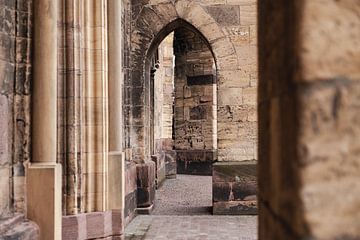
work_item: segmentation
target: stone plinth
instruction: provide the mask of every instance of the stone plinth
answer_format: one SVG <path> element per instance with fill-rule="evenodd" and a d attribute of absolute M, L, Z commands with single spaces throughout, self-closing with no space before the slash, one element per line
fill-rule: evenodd
<path fill-rule="evenodd" d="M 242 161 L 240 162 L 218 162 L 213 165 L 213 214 L 218 215 L 252 215 L 257 214 L 257 173 L 256 169 L 257 161 Z"/>
<path fill-rule="evenodd" d="M 124 209 L 125 195 L 125 158 L 123 152 L 110 152 L 108 158 L 108 162 L 109 170 L 108 175 L 109 189 L 108 210 L 115 210 Z"/>
<path fill-rule="evenodd" d="M 125 177 L 125 208 L 124 212 L 125 220 L 125 225 L 126 225 L 135 217 L 137 204 L 137 185 L 136 180 L 137 176 L 136 171 L 136 164 L 132 162 L 126 162 Z"/>
<path fill-rule="evenodd" d="M 112 210 L 114 211 L 98 212 L 88 213 L 69 216 L 64 216 L 62 220 L 62 239 L 80 239 L 78 240 L 87 239 L 109 238 L 112 239 L 120 239 L 123 234 L 123 222 L 122 214 L 120 210 Z"/>
<path fill-rule="evenodd" d="M 183 174 L 204 175 L 211 176 L 212 174 L 212 165 L 214 161 L 216 158 L 216 151 L 214 150 L 176 150 L 177 166 L 177 173 L 179 174 Z"/>
<path fill-rule="evenodd" d="M 41 239 L 61 239 L 61 224 L 62 214 L 61 210 L 62 174 L 62 169 L 61 164 L 49 163 L 39 163 L 29 164 L 27 167 L 26 177 L 27 193 L 27 218 L 32 220 L 39 226 Z"/>
<path fill-rule="evenodd" d="M 152 160 L 155 164 L 156 174 L 155 182 L 157 190 L 159 188 L 160 188 L 164 181 L 166 177 L 165 160 L 165 154 L 164 152 L 160 152 L 159 154 L 150 156 Z"/>
<path fill-rule="evenodd" d="M 137 164 L 136 168 L 137 170 L 137 207 L 140 208 L 148 208 L 152 206 L 154 202 L 155 194 L 155 163 L 151 161 L 147 161 L 147 162 L 141 164 Z"/>

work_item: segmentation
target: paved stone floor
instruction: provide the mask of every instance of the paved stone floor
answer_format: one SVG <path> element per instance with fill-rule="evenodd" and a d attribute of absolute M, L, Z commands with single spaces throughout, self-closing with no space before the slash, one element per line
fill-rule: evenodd
<path fill-rule="evenodd" d="M 152 215 L 142 215 L 138 216 L 129 224 L 125 230 L 125 240 L 138 240 L 142 239 L 147 240 L 257 240 L 257 216 L 211 216 L 212 193 L 211 195 L 212 183 L 211 177 L 203 176 L 178 175 L 176 179 L 168 179 L 164 184 L 156 193 L 156 206 Z"/>
<path fill-rule="evenodd" d="M 149 240 L 257 240 L 257 218 L 253 216 L 170 216 L 140 215 L 134 219 L 125 230 L 125 240 L 138 240 L 142 239 Z"/>
<path fill-rule="evenodd" d="M 177 179 L 167 179 L 161 187 L 157 190 L 154 210 L 152 214 L 155 215 L 211 215 L 212 197 L 212 177 L 210 176 L 177 175 Z"/>

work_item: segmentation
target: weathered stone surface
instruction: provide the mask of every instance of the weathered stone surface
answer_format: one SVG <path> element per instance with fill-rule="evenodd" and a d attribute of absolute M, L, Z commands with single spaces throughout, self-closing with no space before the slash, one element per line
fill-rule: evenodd
<path fill-rule="evenodd" d="M 2 217 L 0 221 L 0 238 L 8 240 L 6 239 L 13 240 L 11 239 L 35 240 L 39 239 L 39 229 L 37 225 L 33 222 L 26 220 L 22 214 L 17 214 L 10 216 L 6 217 Z"/>
<path fill-rule="evenodd" d="M 165 151 L 165 170 L 166 178 L 175 178 L 177 173 L 177 166 L 176 155 L 176 151 L 172 150 L 169 150 Z"/>
<path fill-rule="evenodd" d="M 257 215 L 258 213 L 257 201 L 231 201 L 227 202 L 214 202 L 213 205 L 213 214 L 216 215 Z"/>
<path fill-rule="evenodd" d="M 213 163 L 216 159 L 216 151 L 210 150 L 176 150 L 177 166 L 177 173 L 179 174 L 183 174 L 206 175 L 212 175 L 212 165 Z"/>
<path fill-rule="evenodd" d="M 164 152 L 160 152 L 159 154 L 150 156 L 152 160 L 155 164 L 156 174 L 156 181 L 155 179 L 156 188 L 160 188 L 163 183 L 166 177 L 165 174 L 165 154 Z"/>
<path fill-rule="evenodd" d="M 240 22 L 240 10 L 239 6 L 233 5 L 225 6 L 227 5 L 219 5 L 217 6 L 211 6 L 207 7 L 208 12 L 211 14 L 217 23 L 224 26 L 231 25 L 238 25 Z"/>
<path fill-rule="evenodd" d="M 2 140 L 0 144 L 0 187 L 3 191 L 0 198 L 0 217 L 10 215 L 14 212 L 24 213 L 25 197 L 24 175 L 25 175 L 23 163 L 29 159 L 30 145 L 30 116 L 30 112 L 29 103 L 30 101 L 31 59 L 30 43 L 31 39 L 31 19 L 32 9 L 28 8 L 31 1 L 1 1 L 0 4 L 0 96 L 0 119 L 1 117 L 0 129 Z"/>
<path fill-rule="evenodd" d="M 138 164 L 136 165 L 137 173 L 137 207 L 139 208 L 146 207 L 144 208 L 149 207 L 154 203 L 155 193 L 156 184 L 155 183 L 155 174 L 156 170 L 155 167 L 155 163 L 151 161 L 150 161 L 143 164 Z"/>
<path fill-rule="evenodd" d="M 249 179 L 256 180 L 257 170 L 256 171 L 257 162 L 253 160 L 253 161 L 228 162 L 218 162 L 214 164 L 213 171 L 213 181 L 216 182 L 247 182 Z"/>
<path fill-rule="evenodd" d="M 358 121 L 359 109 L 356 104 L 359 98 L 359 62 L 357 58 L 359 51 L 358 36 L 359 30 L 359 5 L 354 1 L 331 1 L 324 5 L 322 1 L 307 1 L 299 2 L 294 1 L 285 6 L 281 1 L 261 1 L 259 8 L 259 102 L 259 202 L 260 216 L 259 235 L 260 239 L 299 239 L 303 238 L 320 239 L 357 239 L 360 235 L 358 219 L 359 199 L 359 177 L 358 173 L 359 159 L 359 126 Z M 291 26 L 287 23 L 291 18 Z M 287 67 L 283 68 L 286 61 Z"/>
<path fill-rule="evenodd" d="M 126 164 L 125 179 L 125 192 L 126 196 L 125 197 L 125 207 L 124 211 L 125 221 L 127 225 L 131 220 L 132 220 L 135 215 L 135 213 L 137 205 L 137 185 L 136 181 L 137 177 L 136 168 L 136 164 L 131 162 L 127 162 Z"/>
<path fill-rule="evenodd" d="M 173 30 L 178 31 L 178 37 L 181 35 L 179 30 L 184 33 L 194 26 L 204 35 L 205 39 L 200 37 L 200 41 L 191 41 L 175 37 L 179 44 L 175 44 L 175 54 L 180 62 L 185 60 L 181 56 L 181 51 L 188 55 L 188 64 L 176 64 L 176 74 L 182 77 L 175 82 L 176 92 L 185 97 L 176 99 L 175 115 L 179 121 L 186 121 L 190 113 L 190 108 L 200 105 L 221 103 L 220 105 L 242 106 L 244 102 L 253 105 L 256 98 L 255 91 L 257 75 L 256 48 L 251 46 L 256 46 L 256 1 L 179 1 L 174 4 L 176 12 L 171 6 L 171 1 L 163 0 L 164 1 L 137 2 L 133 13 L 134 25 L 132 42 L 134 43 L 132 53 L 134 66 L 144 64 L 150 56 L 146 56 L 151 41 L 154 37 L 157 46 L 165 36 Z M 228 90 L 219 86 L 218 100 L 211 100 L 211 94 L 193 97 L 195 91 L 188 88 L 181 82 L 181 78 L 215 74 L 214 63 L 216 62 L 217 71 L 226 70 L 234 76 L 233 81 L 222 81 L 223 86 L 240 86 L 235 90 Z M 175 144 L 181 144 L 180 149 L 192 147 L 206 149 L 216 144 L 216 133 L 204 139 L 200 137 L 192 137 L 188 139 L 175 140 Z M 148 26 L 153 20 L 149 19 L 152 13 L 148 13 L 149 6 L 156 14 L 164 18 L 162 23 L 164 31 L 158 32 L 157 26 L 152 28 L 152 32 L 148 31 Z M 221 151 L 221 160 L 238 160 L 233 157 L 244 149 L 240 147 L 230 151 Z M 134 87 L 140 82 L 148 82 L 145 75 L 140 68 L 134 70 Z M 138 132 L 141 136 L 138 140 L 145 139 L 144 143 L 148 143 L 146 134 Z M 237 96 L 242 90 L 247 87 L 255 89 L 245 90 L 245 95 Z M 176 16 L 186 21 L 176 21 L 169 24 Z M 209 46 L 211 51 L 197 52 L 193 49 L 200 49 L 207 50 Z M 144 125 L 149 124 L 151 120 L 142 119 Z M 146 91 L 140 90 L 135 95 L 139 94 L 146 95 Z M 238 75 L 231 73 L 241 71 L 243 76 Z M 226 134 L 222 133 L 218 135 L 224 138 Z M 179 126 L 183 127 L 183 122 L 179 122 Z M 256 108 L 251 115 L 256 115 Z M 214 58 L 213 64 L 208 60 Z M 146 153 L 138 156 L 146 157 Z M 214 85 L 213 93 L 217 92 Z M 258 155 L 253 154 L 252 159 Z M 163 10 L 168 9 L 168 14 Z M 214 111 L 209 111 L 215 116 Z M 184 135 L 181 131 L 178 135 Z M 141 149 L 147 149 L 147 145 Z M 232 141 L 236 142 L 235 136 Z M 191 40 L 193 35 L 189 34 Z M 191 25 L 187 25 L 186 20 Z M 213 118 L 214 123 L 217 118 Z"/>
<path fill-rule="evenodd" d="M 175 106 L 174 125 L 175 129 L 174 142 L 177 153 L 177 169 L 178 173 L 207 175 L 211 174 L 211 166 L 215 158 L 210 158 L 211 154 L 206 156 L 205 152 L 212 152 L 215 148 L 215 138 L 216 134 L 215 129 L 216 114 L 214 114 L 215 110 L 216 102 L 215 86 L 214 82 L 215 78 L 214 59 L 205 41 L 196 32 L 188 30 L 184 28 L 180 28 L 175 31 L 175 39 L 174 44 L 176 59 L 175 63 L 176 67 L 175 76 Z"/>
<path fill-rule="evenodd" d="M 218 162 L 213 165 L 213 214 L 223 214 L 227 215 L 236 214 L 257 214 L 257 203 L 256 199 L 257 191 L 257 180 L 256 161 L 243 161 L 241 162 Z"/>
<path fill-rule="evenodd" d="M 125 222 L 123 218 L 122 220 L 120 211 L 105 211 L 107 212 L 102 212 L 79 214 L 71 216 L 64 216 L 62 219 L 62 239 L 81 239 L 108 238 L 112 237 L 111 239 L 119 237 L 123 235 L 122 229 Z"/>

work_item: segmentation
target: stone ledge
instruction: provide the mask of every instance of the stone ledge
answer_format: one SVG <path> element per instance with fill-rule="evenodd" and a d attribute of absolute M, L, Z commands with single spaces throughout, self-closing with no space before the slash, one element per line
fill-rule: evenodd
<path fill-rule="evenodd" d="M 258 213 L 257 201 L 255 200 L 251 200 L 253 201 L 238 201 L 218 202 L 214 202 L 213 205 L 213 214 L 216 215 L 257 215 Z"/>
<path fill-rule="evenodd" d="M 255 160 L 246 160 L 248 161 L 228 162 L 217 162 L 213 164 L 213 181 L 216 182 L 236 182 L 247 181 L 251 179 L 256 181 L 257 177 L 257 161 Z"/>

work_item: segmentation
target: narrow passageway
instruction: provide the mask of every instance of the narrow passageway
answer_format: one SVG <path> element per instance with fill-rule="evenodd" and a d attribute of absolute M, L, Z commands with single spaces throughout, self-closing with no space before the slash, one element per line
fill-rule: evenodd
<path fill-rule="evenodd" d="M 155 215 L 211 215 L 212 197 L 212 176 L 204 176 L 184 175 L 178 174 L 176 179 L 167 179 L 161 188 L 156 193 L 155 207 L 152 214 Z"/>
<path fill-rule="evenodd" d="M 142 239 L 155 240 L 194 240 L 198 239 L 205 240 L 257 240 L 257 216 L 215 216 L 211 215 L 212 196 L 212 176 L 204 176 L 184 175 L 178 174 L 176 179 L 167 179 L 161 187 L 156 193 L 155 208 L 151 215 L 139 215 L 125 228 L 125 240 L 138 240 Z"/>

